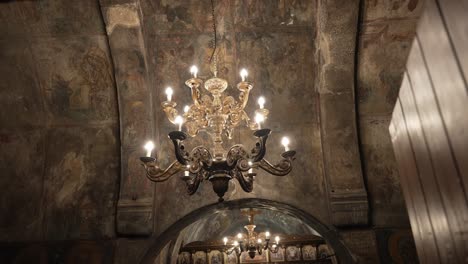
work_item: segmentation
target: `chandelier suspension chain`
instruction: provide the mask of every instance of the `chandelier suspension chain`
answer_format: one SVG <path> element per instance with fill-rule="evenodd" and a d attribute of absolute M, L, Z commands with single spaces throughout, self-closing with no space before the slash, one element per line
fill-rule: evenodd
<path fill-rule="evenodd" d="M 216 21 L 215 13 L 214 0 L 211 0 L 212 17 L 213 27 L 212 46 L 213 50 L 210 59 L 210 63 L 212 63 L 213 58 L 215 55 L 215 51 L 216 53 L 217 46 Z M 217 69 L 217 61 L 215 57 L 214 68 L 216 72 Z"/>

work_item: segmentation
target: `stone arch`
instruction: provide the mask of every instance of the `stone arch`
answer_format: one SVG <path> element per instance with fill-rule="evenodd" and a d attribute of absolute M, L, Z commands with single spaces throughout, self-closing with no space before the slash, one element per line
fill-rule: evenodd
<path fill-rule="evenodd" d="M 265 199 L 253 198 L 246 198 L 212 204 L 196 209 L 178 220 L 158 236 L 153 238 L 144 255 L 140 262 L 142 264 L 153 264 L 155 259 L 167 243 L 174 237 L 178 235 L 180 231 L 202 217 L 215 213 L 227 210 L 233 210 L 245 208 L 255 208 L 279 211 L 288 215 L 299 219 L 317 231 L 327 242 L 333 248 L 339 263 L 356 263 L 350 252 L 340 239 L 337 231 L 333 228 L 322 223 L 313 216 L 298 208 L 284 203 Z"/>

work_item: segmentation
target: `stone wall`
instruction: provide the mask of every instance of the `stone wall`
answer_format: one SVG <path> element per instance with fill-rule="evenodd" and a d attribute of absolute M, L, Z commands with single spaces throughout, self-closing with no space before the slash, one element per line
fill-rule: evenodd
<path fill-rule="evenodd" d="M 359 31 L 359 40 L 357 52 L 357 101 L 359 120 L 360 142 L 364 173 L 370 198 L 371 214 L 371 224 L 377 227 L 409 227 L 409 222 L 400 185 L 399 177 L 388 130 L 393 109 L 397 97 L 410 47 L 415 34 L 416 26 L 424 1 L 413 0 L 403 1 L 382 1 L 366 0 L 361 3 L 362 12 Z"/>
<path fill-rule="evenodd" d="M 0 115 L 0 184 L 2 191 L 0 198 L 0 240 L 7 241 L 87 239 L 115 237 L 114 219 L 119 175 L 119 140 L 117 104 L 113 70 L 103 23 L 98 3 L 92 0 L 82 1 L 27 1 L 0 3 L 0 61 L 0 75 L 2 79 L 0 86 L 0 104 L 2 108 Z"/>

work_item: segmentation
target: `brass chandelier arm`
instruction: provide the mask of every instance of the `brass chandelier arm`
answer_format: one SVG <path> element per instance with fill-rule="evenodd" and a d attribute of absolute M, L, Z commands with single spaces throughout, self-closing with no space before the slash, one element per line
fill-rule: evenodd
<path fill-rule="evenodd" d="M 251 162 L 258 162 L 262 160 L 266 153 L 266 142 L 271 131 L 270 129 L 259 129 L 254 132 L 254 137 L 255 135 L 258 139 L 258 140 L 255 147 L 252 149 Z"/>
<path fill-rule="evenodd" d="M 169 137 L 173 143 L 176 157 L 177 161 L 183 165 L 188 165 L 188 153 L 185 149 L 185 146 L 181 143 L 187 138 L 187 134 L 181 131 L 173 131 L 169 133 Z"/>
<path fill-rule="evenodd" d="M 187 80 L 185 84 L 191 89 L 191 96 L 193 101 L 196 106 L 199 106 L 200 104 L 201 93 L 199 89 L 203 82 L 201 79 L 196 78 L 192 78 L 188 80 Z"/>
<path fill-rule="evenodd" d="M 154 182 L 163 182 L 167 180 L 172 176 L 176 174 L 182 170 L 184 166 L 177 161 L 172 162 L 165 170 L 164 170 L 158 167 L 154 158 L 148 158 L 148 160 L 144 160 L 146 158 L 141 158 L 142 161 L 146 171 L 146 175 L 148 179 Z"/>
<path fill-rule="evenodd" d="M 234 176 L 238 181 L 242 189 L 246 192 L 252 192 L 253 188 L 253 178 L 254 174 L 247 174 L 247 179 L 246 179 L 241 171 L 235 170 L 234 172 Z"/>
<path fill-rule="evenodd" d="M 284 176 L 288 174 L 292 169 L 292 162 L 295 158 L 295 151 L 287 151 L 282 154 L 282 158 L 278 163 L 273 165 L 268 161 L 265 159 L 260 160 L 258 163 L 258 167 L 271 174 L 277 176 Z"/>
<path fill-rule="evenodd" d="M 198 173 L 204 168 L 210 167 L 212 164 L 213 159 L 211 154 L 209 150 L 206 147 L 202 146 L 198 146 L 193 149 L 190 154 L 189 159 L 190 166 L 189 171 L 192 173 Z"/>
<path fill-rule="evenodd" d="M 203 180 L 204 178 L 201 172 L 196 175 L 192 177 L 184 177 L 184 180 L 186 184 L 186 189 L 188 194 L 191 195 L 195 194 L 198 189 L 200 184 Z"/>
<path fill-rule="evenodd" d="M 175 102 L 171 101 L 165 101 L 161 103 L 163 110 L 171 123 L 175 124 L 175 120 L 178 115 L 178 112 L 176 108 L 174 108 L 178 105 Z"/>

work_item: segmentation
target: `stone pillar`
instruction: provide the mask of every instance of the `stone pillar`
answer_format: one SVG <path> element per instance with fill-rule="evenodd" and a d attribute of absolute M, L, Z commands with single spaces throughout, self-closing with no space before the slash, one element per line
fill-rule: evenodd
<path fill-rule="evenodd" d="M 114 66 L 119 105 L 121 148 L 121 169 L 120 192 L 118 203 L 116 220 L 117 232 L 123 235 L 150 235 L 153 230 L 153 208 L 154 186 L 145 176 L 140 164 L 139 157 L 144 154 L 143 145 L 146 140 L 154 138 L 154 126 L 152 106 L 152 94 L 149 88 L 149 80 L 147 70 L 146 54 L 140 5 L 138 0 L 100 0 L 101 10 L 104 19 Z"/>
<path fill-rule="evenodd" d="M 355 99 L 354 87 L 355 83 L 355 56 L 356 38 L 358 21 L 359 1 L 321 0 L 318 5 L 317 23 L 318 29 L 317 43 L 318 61 L 318 75 L 317 90 L 319 94 L 320 107 L 320 122 L 324 161 L 324 172 L 327 183 L 332 223 L 337 226 L 368 225 L 368 200 L 362 173 L 356 124 Z"/>

